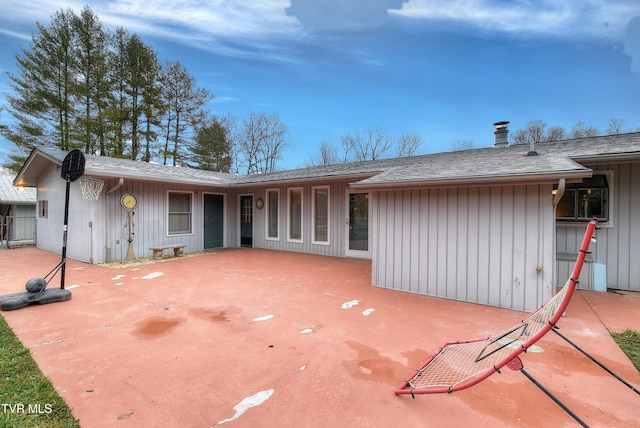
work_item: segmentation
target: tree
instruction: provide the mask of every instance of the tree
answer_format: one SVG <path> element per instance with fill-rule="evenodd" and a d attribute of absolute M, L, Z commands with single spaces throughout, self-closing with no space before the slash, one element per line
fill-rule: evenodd
<path fill-rule="evenodd" d="M 554 126 L 556 127 L 551 127 L 547 129 L 546 141 L 556 141 L 564 139 L 566 136 L 566 132 L 563 127 Z"/>
<path fill-rule="evenodd" d="M 214 97 L 208 90 L 196 87 L 196 80 L 180 62 L 167 61 L 161 78 L 163 90 L 162 96 L 167 107 L 164 124 L 164 139 L 163 162 L 166 166 L 169 158 L 172 158 L 172 165 L 183 164 L 184 151 L 187 147 L 189 132 L 193 131 L 196 124 L 204 119 L 202 107 Z"/>
<path fill-rule="evenodd" d="M 156 53 L 137 36 L 119 27 L 113 34 L 105 30 L 98 18 L 86 5 L 78 16 L 71 9 L 61 10 L 53 15 L 49 26 L 37 24 L 39 32 L 33 36 L 29 47 L 16 56 L 18 72 L 10 76 L 13 92 L 7 96 L 10 113 L 14 120 L 11 125 L 0 127 L 0 133 L 15 144 L 20 159 L 34 147 L 54 146 L 64 150 L 83 148 L 85 152 L 135 159 L 141 157 L 148 162 L 156 152 L 159 132 L 165 137 L 164 148 L 161 153 L 165 162 L 171 157 L 175 164 L 187 159 L 187 150 L 196 129 L 206 116 L 202 108 L 213 96 L 206 90 L 196 88 L 194 79 L 179 62 L 169 62 L 164 70 L 158 61 Z"/>
<path fill-rule="evenodd" d="M 268 115 L 264 113 L 257 114 L 252 112 L 248 118 L 243 119 L 241 128 L 237 137 L 237 151 L 238 165 L 243 167 L 247 174 L 271 172 L 276 171 L 277 161 L 281 160 L 285 149 L 290 145 L 290 138 L 286 125 L 282 122 L 277 114 Z"/>
<path fill-rule="evenodd" d="M 574 139 L 581 138 L 594 137 L 600 135 L 600 131 L 596 128 L 592 126 L 587 126 L 581 121 L 577 121 L 573 126 L 570 134 L 570 138 Z"/>
<path fill-rule="evenodd" d="M 322 141 L 319 146 L 319 151 L 315 154 L 311 155 L 308 164 L 311 166 L 325 166 L 332 165 L 340 163 L 337 148 L 326 141 Z"/>
<path fill-rule="evenodd" d="M 49 27 L 36 23 L 39 33 L 33 36 L 29 49 L 22 49 L 22 54 L 16 55 L 18 75 L 8 73 L 14 95 L 8 95 L 9 113 L 15 118 L 15 124 L 2 130 L 4 136 L 18 147 L 29 150 L 36 146 L 44 147 L 53 145 L 63 150 L 69 150 L 75 147 L 71 139 L 71 126 L 76 113 L 72 90 L 77 69 L 73 54 L 72 9 L 58 11 L 53 16 Z"/>
<path fill-rule="evenodd" d="M 606 131 L 607 136 L 608 135 L 615 135 L 620 134 L 623 132 L 622 127 L 623 129 L 624 120 L 614 118 L 610 118 L 608 122 L 608 127 Z"/>
<path fill-rule="evenodd" d="M 459 140 L 451 144 L 453 152 L 454 151 L 460 151 L 469 150 L 475 148 L 474 143 L 472 140 Z"/>
<path fill-rule="evenodd" d="M 415 155 L 422 144 L 423 141 L 421 136 L 414 132 L 407 132 L 399 136 L 396 141 L 396 149 L 397 157 L 409 157 Z"/>
<path fill-rule="evenodd" d="M 231 144 L 227 139 L 227 131 L 217 118 L 213 118 L 206 124 L 197 128 L 194 144 L 189 149 L 192 154 L 192 161 L 198 169 L 222 172 L 229 172 L 232 163 L 231 154 Z"/>
<path fill-rule="evenodd" d="M 345 155 L 345 161 L 351 159 L 356 161 L 375 160 L 383 158 L 385 154 L 393 145 L 393 138 L 379 128 L 373 129 L 369 128 L 362 131 L 352 131 L 344 133 L 341 140 Z"/>
<path fill-rule="evenodd" d="M 526 144 L 542 142 L 555 141 L 564 138 L 565 132 L 563 128 L 559 127 L 548 127 L 547 123 L 542 120 L 534 120 L 527 123 L 525 127 L 513 133 L 512 140 L 515 144 Z"/>
<path fill-rule="evenodd" d="M 108 78 L 109 68 L 109 34 L 103 27 L 98 18 L 86 5 L 82 10 L 80 16 L 72 16 L 71 21 L 72 30 L 75 36 L 75 41 L 72 55 L 77 62 L 77 78 L 74 91 L 81 109 L 77 117 L 77 123 L 74 128 L 77 135 L 76 139 L 83 143 L 85 152 L 91 153 L 97 150 L 102 154 L 105 149 L 106 131 L 104 113 L 111 101 L 111 83 Z"/>

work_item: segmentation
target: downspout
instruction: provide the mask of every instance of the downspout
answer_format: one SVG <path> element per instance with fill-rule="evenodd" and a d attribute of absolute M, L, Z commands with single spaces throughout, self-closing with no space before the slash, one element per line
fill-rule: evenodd
<path fill-rule="evenodd" d="M 556 192 L 553 197 L 553 205 L 554 209 L 556 208 L 558 204 L 564 193 L 565 189 L 566 180 L 563 178 L 561 178 L 558 183 L 557 191 Z"/>
<path fill-rule="evenodd" d="M 107 263 L 111 262 L 111 248 L 109 244 L 109 217 L 108 213 L 109 207 L 105 199 L 104 219 L 105 229 L 105 262 Z M 106 195 L 108 196 L 123 186 L 124 182 L 124 178 L 120 177 L 117 184 L 113 187 L 107 191 Z"/>
<path fill-rule="evenodd" d="M 122 177 L 118 179 L 118 183 L 113 187 L 109 190 L 107 191 L 107 195 L 108 195 L 119 189 L 119 188 L 123 186 L 124 182 L 124 177 L 123 179 Z"/>
<path fill-rule="evenodd" d="M 558 183 L 556 192 L 553 196 L 552 204 L 553 208 L 554 221 L 552 237 L 552 250 L 554 257 L 554 261 L 552 274 L 552 278 L 553 284 L 558 284 L 557 271 L 556 267 L 557 265 L 557 240 L 556 236 L 557 232 L 557 228 L 555 222 L 556 210 L 559 203 L 564 193 L 565 189 L 566 182 L 565 178 L 560 178 Z"/>

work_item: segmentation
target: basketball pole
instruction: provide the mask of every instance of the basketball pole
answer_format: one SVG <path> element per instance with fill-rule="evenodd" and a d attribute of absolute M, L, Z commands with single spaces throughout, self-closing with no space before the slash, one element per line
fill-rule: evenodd
<path fill-rule="evenodd" d="M 65 205 L 63 231 L 62 259 L 60 263 L 61 267 L 61 277 L 60 288 L 63 289 L 65 288 L 65 273 L 66 259 L 67 241 L 68 219 L 69 206 L 70 184 L 71 182 L 68 177 L 66 180 Z"/>

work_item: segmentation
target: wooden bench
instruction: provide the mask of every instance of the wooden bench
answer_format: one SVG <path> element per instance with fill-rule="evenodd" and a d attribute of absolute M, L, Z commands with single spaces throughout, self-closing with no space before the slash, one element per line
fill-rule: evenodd
<path fill-rule="evenodd" d="M 177 258 L 182 255 L 184 250 L 185 244 L 166 244 L 168 245 L 151 247 L 149 248 L 153 253 L 153 258 L 158 259 L 162 258 L 163 252 L 166 249 L 174 249 L 174 254 Z"/>

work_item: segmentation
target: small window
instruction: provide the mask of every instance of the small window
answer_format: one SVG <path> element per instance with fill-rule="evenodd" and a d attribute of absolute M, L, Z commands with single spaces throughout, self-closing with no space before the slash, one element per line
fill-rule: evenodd
<path fill-rule="evenodd" d="M 38 201 L 38 214 L 40 218 L 48 218 L 48 200 L 42 200 Z"/>
<path fill-rule="evenodd" d="M 168 192 L 168 235 L 192 234 L 192 194 L 189 192 Z"/>
<path fill-rule="evenodd" d="M 313 187 L 312 207 L 313 217 L 312 216 L 313 243 L 318 244 L 329 244 L 329 186 Z"/>
<path fill-rule="evenodd" d="M 571 183 L 566 185 L 564 193 L 556 209 L 556 219 L 564 221 L 589 221 L 595 217 L 599 221 L 605 222 L 609 220 L 609 183 L 606 175 L 595 175 L 591 177 L 583 179 L 582 183 Z"/>
<path fill-rule="evenodd" d="M 267 239 L 274 240 L 279 240 L 279 189 L 272 189 L 266 191 L 266 209 L 267 235 Z"/>
<path fill-rule="evenodd" d="M 289 188 L 288 207 L 288 240 L 294 242 L 302 242 L 303 238 L 302 237 L 302 196 L 303 192 L 302 188 Z"/>

